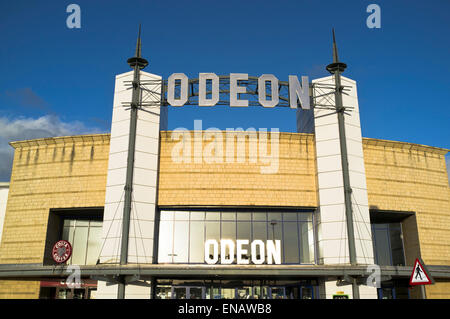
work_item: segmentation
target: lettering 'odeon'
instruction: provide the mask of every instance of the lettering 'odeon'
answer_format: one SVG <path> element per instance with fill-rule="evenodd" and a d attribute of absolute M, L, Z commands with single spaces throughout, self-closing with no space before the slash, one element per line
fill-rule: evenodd
<path fill-rule="evenodd" d="M 140 54 L 140 37 L 135 56 L 127 61 L 133 70 L 116 76 L 110 134 L 97 134 L 10 142 L 15 151 L 0 248 L 0 298 L 175 298 L 310 299 L 346 296 L 353 298 L 449 298 L 450 244 L 440 239 L 450 237 L 450 194 L 445 159 L 448 149 L 362 137 L 356 81 L 340 75 L 347 66 L 338 60 L 336 44 L 333 40 L 333 62 L 327 66 L 330 76 L 311 80 L 306 76 L 289 75 L 286 82 L 269 73 L 256 77 L 241 73 L 222 75 L 200 72 L 197 78 L 189 78 L 183 73 L 174 73 L 166 79 L 142 70 L 149 63 Z M 194 130 L 167 130 L 168 108 L 196 105 L 200 108 L 227 105 L 234 107 L 285 107 L 296 110 L 297 133 L 242 128 L 224 131 L 212 128 L 205 129 L 195 120 Z M 435 282 L 424 290 L 407 286 L 415 258 L 424 259 Z M 70 242 L 71 254 L 65 263 L 55 264 L 52 254 L 55 242 Z M 76 285 L 68 285 L 67 277 L 75 280 Z"/>
<path fill-rule="evenodd" d="M 219 251 L 220 253 L 220 264 L 231 264 L 235 263 L 235 246 L 236 248 L 236 264 L 249 264 L 250 261 L 247 257 L 249 252 L 246 248 L 249 244 L 249 240 L 236 240 L 236 244 L 233 240 L 220 240 L 220 250 L 219 247 L 219 243 L 213 239 L 208 239 L 205 243 L 205 260 L 207 264 L 216 264 L 219 260 Z M 280 240 L 273 241 L 268 240 L 266 244 L 260 240 L 256 240 L 251 243 L 251 263 L 259 265 L 266 262 L 266 251 L 265 247 L 267 247 L 267 264 L 281 264 L 281 247 Z M 213 253 L 210 255 L 210 250 Z"/>
<path fill-rule="evenodd" d="M 215 73 L 200 73 L 198 80 L 198 106 L 214 106 L 219 102 L 220 96 L 220 92 L 219 87 L 220 79 Z M 174 73 L 168 79 L 168 85 L 167 102 L 172 106 L 182 106 L 189 101 L 189 81 L 187 76 L 183 73 Z M 265 74 L 258 77 L 257 84 L 257 88 L 265 88 L 270 85 L 270 93 L 266 94 L 266 89 L 262 89 L 258 90 L 258 101 L 261 106 L 269 108 L 276 107 L 279 103 L 279 81 L 273 74 Z M 301 86 L 297 76 L 289 75 L 289 107 L 297 109 L 299 99 L 303 109 L 310 109 L 309 82 L 307 76 L 302 76 L 302 84 Z M 247 94 L 246 86 L 238 86 L 239 81 L 249 81 L 249 74 L 235 73 L 229 74 L 229 105 L 232 107 L 249 107 L 248 100 L 242 100 L 238 98 L 240 94 Z M 178 97 L 176 97 L 175 88 L 178 82 L 180 92 Z M 206 90 L 208 81 L 210 86 L 210 91 Z"/>

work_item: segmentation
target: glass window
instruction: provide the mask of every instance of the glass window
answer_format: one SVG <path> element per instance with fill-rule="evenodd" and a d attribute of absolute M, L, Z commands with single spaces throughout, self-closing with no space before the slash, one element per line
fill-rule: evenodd
<path fill-rule="evenodd" d="M 237 224 L 237 239 L 248 239 L 250 243 L 252 238 L 251 233 L 251 227 L 252 223 L 248 221 L 239 221 Z"/>
<path fill-rule="evenodd" d="M 311 264 L 315 262 L 315 247 L 314 228 L 314 224 L 312 223 L 312 219 L 311 217 L 311 222 L 308 223 L 308 232 L 309 250 L 309 263 L 311 263 Z"/>
<path fill-rule="evenodd" d="M 272 299 L 285 299 L 285 288 L 283 287 L 272 287 L 271 290 Z"/>
<path fill-rule="evenodd" d="M 273 220 L 277 221 L 281 221 L 282 219 L 282 214 L 280 213 L 268 213 L 268 220 L 269 222 Z"/>
<path fill-rule="evenodd" d="M 312 222 L 312 213 L 308 213 L 302 212 L 304 213 L 299 213 L 297 214 L 298 218 L 298 221 L 301 222 Z"/>
<path fill-rule="evenodd" d="M 204 238 L 205 234 L 204 233 L 205 225 L 204 221 L 191 221 L 190 226 L 190 235 L 189 246 L 190 256 L 189 261 L 192 263 L 204 263 Z"/>
<path fill-rule="evenodd" d="M 235 288 L 221 288 L 221 291 L 222 299 L 235 299 Z"/>
<path fill-rule="evenodd" d="M 160 215 L 160 219 L 161 221 L 164 220 L 174 220 L 174 212 L 172 211 L 161 211 Z"/>
<path fill-rule="evenodd" d="M 254 298 L 257 299 L 269 299 L 269 287 L 265 286 L 255 286 L 254 289 Z"/>
<path fill-rule="evenodd" d="M 87 220 L 65 219 L 63 223 L 62 239 L 70 242 L 73 250 L 71 258 L 69 259 L 68 264 L 85 265 L 91 265 L 96 264 L 97 260 L 99 257 L 102 240 L 101 236 L 102 234 L 102 221 Z"/>
<path fill-rule="evenodd" d="M 158 263 L 167 263 L 172 262 L 173 236 L 173 221 L 165 220 L 161 220 L 159 228 L 158 255 Z"/>
<path fill-rule="evenodd" d="M 310 244 L 310 240 L 312 237 L 312 224 L 304 222 L 302 222 L 297 225 L 299 225 L 300 245 L 300 263 L 313 263 L 314 259 L 314 251 L 312 250 L 310 251 L 311 244 L 313 244 L 313 240 Z"/>
<path fill-rule="evenodd" d="M 76 227 L 75 230 L 74 237 L 72 245 L 73 250 L 71 260 L 71 264 L 80 265 L 84 265 L 86 260 L 87 241 L 88 237 L 88 227 Z"/>
<path fill-rule="evenodd" d="M 203 299 L 203 288 L 201 287 L 190 287 L 189 290 L 189 298 L 192 299 Z"/>
<path fill-rule="evenodd" d="M 375 262 L 380 265 L 400 266 L 405 265 L 402 234 L 401 227 L 400 223 L 388 223 L 384 224 L 373 224 L 372 227 L 373 244 L 374 248 Z"/>
<path fill-rule="evenodd" d="M 258 239 L 264 241 L 268 240 L 267 239 L 267 223 L 265 222 L 253 222 L 252 225 L 253 236 L 252 240 L 254 240 Z"/>
<path fill-rule="evenodd" d="M 283 234 L 284 234 L 282 243 L 284 252 L 284 263 L 299 263 L 299 254 L 298 233 L 297 222 L 285 222 L 283 225 Z"/>
<path fill-rule="evenodd" d="M 91 220 L 90 223 L 90 227 L 102 227 L 102 223 L 103 225 L 102 221 L 95 221 Z"/>
<path fill-rule="evenodd" d="M 219 241 L 220 239 L 220 222 L 208 221 L 206 222 L 205 223 L 205 238 L 206 240 L 211 239 L 215 239 Z"/>
<path fill-rule="evenodd" d="M 176 287 L 173 289 L 174 293 L 174 298 L 179 299 L 186 299 L 186 288 L 184 287 Z"/>
<path fill-rule="evenodd" d="M 102 241 L 101 234 L 102 236 L 102 228 L 100 227 L 90 227 L 89 231 L 87 247 L 87 257 L 86 264 L 89 265 L 95 265 L 99 257 Z"/>
<path fill-rule="evenodd" d="M 216 239 L 219 243 L 220 237 L 220 224 L 219 222 L 211 221 L 207 221 L 209 222 L 205 222 L 205 240 L 212 239 Z M 213 256 L 213 249 L 211 245 L 210 247 L 209 255 L 211 259 Z M 205 247 L 201 247 L 202 250 Z"/>
<path fill-rule="evenodd" d="M 282 240 L 282 223 L 281 221 L 271 220 L 268 224 L 268 238 L 266 239 L 273 240 Z"/>
<path fill-rule="evenodd" d="M 185 221 L 189 220 L 189 212 L 185 211 L 175 211 L 174 215 L 175 219 L 175 220 L 179 221 L 182 220 L 180 221 Z"/>
<path fill-rule="evenodd" d="M 162 211 L 160 225 L 159 252 L 158 262 L 204 263 L 204 241 L 210 239 L 216 239 L 219 243 L 221 239 L 246 239 L 250 242 L 254 240 L 281 240 L 282 263 L 294 264 L 303 263 L 314 263 L 314 257 L 315 245 L 312 218 L 312 213 L 305 212 L 297 214 L 297 212 L 223 212 L 217 211 L 205 212 L 197 211 L 185 212 L 179 211 L 166 213 Z M 71 236 L 70 227 L 64 229 L 66 236 Z M 208 253 L 212 257 L 212 250 Z M 170 216 L 174 216 L 170 221 Z"/>
<path fill-rule="evenodd" d="M 227 220 L 232 221 L 236 220 L 236 213 L 234 212 L 222 212 L 221 215 L 221 219 L 223 220 Z"/>
<path fill-rule="evenodd" d="M 283 213 L 283 221 L 297 221 L 297 213 L 293 212 L 289 212 L 287 213 Z"/>
<path fill-rule="evenodd" d="M 65 227 L 63 228 L 63 232 L 62 239 L 68 241 L 69 243 L 73 243 L 73 237 L 75 229 L 75 227 L 74 226 L 72 227 Z M 74 223 L 72 224 L 74 225 Z"/>
<path fill-rule="evenodd" d="M 372 224 L 373 229 L 373 233 L 374 239 L 373 241 L 375 249 L 375 260 L 377 264 L 382 265 L 392 265 L 391 254 L 391 249 L 389 241 L 389 227 L 385 224 Z"/>
<path fill-rule="evenodd" d="M 252 295 L 252 287 L 241 287 L 237 288 L 237 299 L 251 299 Z"/>
<path fill-rule="evenodd" d="M 301 295 L 302 299 L 313 299 L 313 292 L 312 287 L 301 287 L 302 297 Z"/>
<path fill-rule="evenodd" d="M 172 295 L 171 294 L 172 287 L 169 285 L 163 285 L 165 286 L 159 285 L 156 289 L 156 299 L 171 299 Z"/>
<path fill-rule="evenodd" d="M 75 226 L 75 220 L 71 219 L 67 219 L 65 220 L 64 221 L 64 227 L 73 226 Z"/>
<path fill-rule="evenodd" d="M 392 254 L 392 262 L 393 266 L 404 266 L 405 264 L 404 253 L 403 247 L 402 232 L 400 223 L 392 223 L 390 224 L 389 225 L 390 235 L 390 239 Z"/>
<path fill-rule="evenodd" d="M 252 219 L 252 213 L 248 212 L 237 212 L 237 220 L 251 221 Z"/>
<path fill-rule="evenodd" d="M 191 211 L 190 218 L 192 220 L 199 220 L 203 221 L 205 218 L 205 212 L 199 211 Z"/>
<path fill-rule="evenodd" d="M 219 239 L 230 239 L 234 241 L 236 240 L 236 223 L 234 222 L 229 221 L 225 221 L 221 223 L 221 238 Z"/>
<path fill-rule="evenodd" d="M 208 285 L 207 289 L 206 287 L 205 295 L 206 299 L 219 299 L 221 298 L 220 293 L 220 288 L 218 287 L 212 287 Z"/>
<path fill-rule="evenodd" d="M 174 233 L 173 231 L 174 236 L 173 253 L 173 262 L 178 263 L 188 263 L 189 244 L 188 246 L 189 240 L 189 221 L 175 221 L 174 226 Z"/>
<path fill-rule="evenodd" d="M 75 226 L 78 227 L 87 227 L 89 226 L 89 222 L 91 221 L 88 220 L 76 220 L 76 222 Z"/>
<path fill-rule="evenodd" d="M 253 213 L 253 221 L 266 221 L 267 219 L 267 214 L 265 213 L 261 213 L 257 212 L 259 213 Z"/>
<path fill-rule="evenodd" d="M 206 220 L 220 220 L 220 214 L 221 216 L 220 212 L 206 212 Z"/>

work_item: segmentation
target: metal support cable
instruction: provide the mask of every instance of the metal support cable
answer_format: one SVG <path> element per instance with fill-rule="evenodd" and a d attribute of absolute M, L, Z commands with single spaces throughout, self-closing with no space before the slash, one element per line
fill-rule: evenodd
<path fill-rule="evenodd" d="M 124 194 L 124 191 L 122 191 L 122 193 L 116 208 L 114 213 L 113 218 L 106 234 L 105 240 L 103 242 L 98 256 L 97 261 L 98 262 L 100 258 L 102 252 L 110 231 L 114 222 L 116 215 Z"/>
<path fill-rule="evenodd" d="M 360 216 L 365 227 L 366 232 L 367 230 L 367 235 L 371 235 L 371 231 L 367 225 L 364 221 L 364 218 L 355 197 L 353 193 L 352 193 L 354 201 L 358 209 L 358 212 Z M 370 255 L 369 251 L 368 254 L 369 255 Z M 369 236 L 370 238 L 372 237 L 370 236 Z"/>
<path fill-rule="evenodd" d="M 137 221 L 139 233 L 142 243 L 143 247 L 144 259 L 147 264 L 147 257 L 149 256 L 147 256 L 145 248 L 146 246 L 144 242 L 143 235 L 140 225 L 140 220 L 138 216 L 138 211 L 137 213 L 136 205 L 134 205 L 135 220 Z M 134 194 L 132 195 L 133 203 L 136 203 L 134 196 Z M 135 231 L 136 233 L 136 230 Z"/>

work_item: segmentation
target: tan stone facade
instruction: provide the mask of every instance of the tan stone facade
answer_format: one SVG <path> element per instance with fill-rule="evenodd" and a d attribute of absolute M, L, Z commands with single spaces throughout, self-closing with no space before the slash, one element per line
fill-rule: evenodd
<path fill-rule="evenodd" d="M 102 207 L 104 203 L 106 182 L 106 173 L 109 151 L 109 135 L 91 135 L 43 139 L 11 143 L 15 150 L 12 173 L 3 233 L 0 249 L 0 264 L 42 264 L 43 258 L 49 213 L 51 208 L 88 207 Z M 6 281 L 0 280 L 0 298 L 37 298 L 39 294 L 39 282 L 13 281 Z"/>
<path fill-rule="evenodd" d="M 449 151 L 421 145 L 373 139 L 364 139 L 364 155 L 369 201 L 370 207 L 382 210 L 405 211 L 414 212 L 417 225 L 419 247 L 415 252 L 420 254 L 426 264 L 433 265 L 450 265 L 450 191 L 445 160 L 445 154 Z M 439 283 L 432 286 L 427 286 L 427 297 L 432 298 L 450 298 L 450 283 Z M 412 265 L 416 256 L 407 253 L 408 247 L 405 247 L 408 265 Z M 404 229 L 411 226 L 403 224 Z"/>
<path fill-rule="evenodd" d="M 100 207 L 104 206 L 109 147 L 109 134 L 52 138 L 11 143 L 15 151 L 8 202 L 0 251 L 0 264 L 42 264 L 44 251 L 49 210 L 53 208 L 86 207 Z M 279 169 L 277 174 L 260 174 L 261 163 L 249 163 L 248 157 L 242 163 L 175 163 L 172 159 L 172 150 L 177 141 L 171 140 L 171 132 L 161 132 L 158 205 L 163 206 L 233 206 L 318 207 L 314 135 L 297 133 L 279 133 Z M 405 250 L 420 252 L 427 265 L 450 265 L 450 192 L 444 156 L 448 150 L 406 143 L 371 139 L 363 139 L 365 165 L 370 208 L 380 210 L 413 212 L 414 221 L 408 218 L 403 225 L 404 229 L 417 228 L 418 238 L 409 238 Z M 13 281 L 0 280 L 0 298 L 37 298 L 39 294 L 39 282 Z M 439 283 L 426 289 L 429 298 L 450 298 L 450 284 Z M 410 264 L 414 261 L 410 255 L 406 264 Z"/>
<path fill-rule="evenodd" d="M 238 163 L 236 158 L 234 163 L 225 163 L 198 164 L 194 163 L 193 153 L 191 163 L 174 163 L 171 156 L 174 145 L 180 142 L 171 140 L 171 132 L 162 132 L 161 141 L 159 194 L 158 205 L 185 205 L 230 206 L 285 206 L 316 207 L 318 202 L 317 194 L 314 138 L 313 134 L 295 134 L 281 133 L 279 139 L 279 169 L 277 174 L 261 174 L 261 162 L 251 163 L 248 158 L 249 141 L 246 139 L 246 157 L 243 163 Z M 192 150 L 195 142 L 192 138 Z"/>

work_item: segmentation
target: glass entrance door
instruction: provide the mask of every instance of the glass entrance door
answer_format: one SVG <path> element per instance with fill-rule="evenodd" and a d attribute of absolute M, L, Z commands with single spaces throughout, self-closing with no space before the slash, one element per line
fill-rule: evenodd
<path fill-rule="evenodd" d="M 246 286 L 248 287 L 241 287 L 237 288 L 237 299 L 250 299 L 253 297 L 252 294 L 252 287 Z"/>
<path fill-rule="evenodd" d="M 303 299 L 313 299 L 314 297 L 313 289 L 312 286 L 301 286 L 300 290 L 301 292 L 300 298 Z"/>
<path fill-rule="evenodd" d="M 221 298 L 224 299 L 236 299 L 236 288 L 221 288 Z"/>
<path fill-rule="evenodd" d="M 271 287 L 271 299 L 285 299 L 286 297 L 285 291 L 285 287 Z"/>
<path fill-rule="evenodd" d="M 188 287 L 189 291 L 189 299 L 204 299 L 205 289 L 205 287 Z"/>
<path fill-rule="evenodd" d="M 187 299 L 187 288 L 185 287 L 173 287 L 172 290 L 172 298 L 175 299 Z"/>
<path fill-rule="evenodd" d="M 185 286 L 174 286 L 176 287 L 172 287 L 172 299 L 205 299 L 205 287 Z"/>
<path fill-rule="evenodd" d="M 253 299 L 269 299 L 269 287 L 265 286 L 254 286 L 253 293 Z"/>
<path fill-rule="evenodd" d="M 227 280 L 208 281 L 194 280 L 169 280 L 165 279 L 160 281 L 157 285 L 155 291 L 155 297 L 158 299 L 312 299 L 316 298 L 315 287 L 312 283 L 305 281 L 297 281 L 292 280 L 280 281 L 242 280 L 235 280 L 231 281 Z"/>
<path fill-rule="evenodd" d="M 313 287 L 311 286 L 306 286 L 290 285 L 284 287 L 285 291 L 285 298 L 288 299 L 312 299 L 314 298 L 313 291 Z M 280 287 L 272 287 L 272 292 L 274 288 L 276 289 Z M 279 298 L 279 294 L 275 295 Z M 278 299 L 273 296 L 272 297 L 274 299 Z M 277 290 L 274 291 L 277 293 Z"/>

